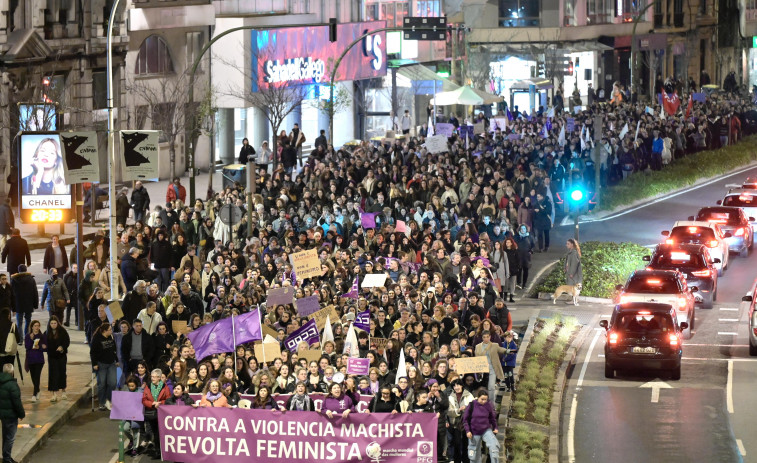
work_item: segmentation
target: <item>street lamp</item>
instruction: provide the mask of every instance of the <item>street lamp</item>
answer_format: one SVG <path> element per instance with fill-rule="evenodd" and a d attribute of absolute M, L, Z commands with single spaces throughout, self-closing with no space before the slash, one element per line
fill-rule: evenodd
<path fill-rule="evenodd" d="M 649 0 L 649 3 L 639 12 L 634 16 L 633 21 L 632 37 L 631 46 L 631 61 L 630 78 L 631 92 L 633 92 L 634 87 L 635 83 L 636 53 L 636 31 L 638 23 L 643 16 L 649 8 L 655 5 L 655 0 Z M 653 100 L 654 95 L 650 96 Z"/>
<path fill-rule="evenodd" d="M 108 22 L 106 44 L 107 49 L 106 56 L 107 78 L 107 99 L 108 113 L 107 144 L 109 168 L 108 182 L 109 186 L 110 211 L 109 224 L 110 276 L 110 301 L 118 300 L 118 287 L 117 272 L 116 209 L 115 205 L 116 197 L 116 189 L 115 184 L 116 178 L 114 136 L 113 91 L 112 46 L 112 34 L 116 11 L 121 0 L 114 0 L 110 13 Z M 95 204 L 95 196 L 93 192 L 92 199 L 92 204 Z"/>

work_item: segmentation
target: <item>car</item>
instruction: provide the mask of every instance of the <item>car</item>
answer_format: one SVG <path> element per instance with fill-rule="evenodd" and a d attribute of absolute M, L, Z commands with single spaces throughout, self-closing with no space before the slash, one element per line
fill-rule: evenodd
<path fill-rule="evenodd" d="M 723 232 L 731 233 L 732 236 L 726 239 L 729 245 L 729 252 L 738 252 L 741 257 L 748 257 L 749 252 L 752 250 L 754 242 L 754 232 L 751 226 L 751 222 L 755 221 L 753 217 L 747 217 L 743 210 L 738 207 L 719 206 L 715 207 L 705 207 L 700 209 L 695 217 L 691 216 L 688 220 L 705 221 L 718 224 Z"/>
<path fill-rule="evenodd" d="M 729 245 L 726 239 L 730 237 L 731 233 L 723 233 L 718 224 L 704 221 L 677 221 L 670 231 L 663 231 L 662 235 L 667 237 L 664 243 L 671 244 L 702 244 L 708 247 L 713 258 L 718 258 L 721 262 L 715 265 L 718 271 L 718 276 L 722 276 L 723 272 L 728 268 L 729 260 Z"/>
<path fill-rule="evenodd" d="M 644 256 L 643 260 L 648 261 L 647 269 L 662 270 L 677 270 L 684 274 L 689 289 L 696 288 L 694 292 L 695 302 L 701 302 L 704 309 L 712 309 L 717 293 L 718 274 L 715 265 L 718 260 L 712 258 L 707 247 L 703 245 L 693 244 L 680 244 L 676 245 L 660 244 L 656 248 L 652 256 Z"/>
<path fill-rule="evenodd" d="M 749 352 L 750 356 L 757 356 L 757 281 L 756 279 L 751 288 L 742 299 L 742 302 L 748 303 L 748 316 L 747 318 L 749 326 Z"/>
<path fill-rule="evenodd" d="M 748 217 L 753 218 L 757 217 L 757 192 L 755 189 L 745 188 L 731 189 L 725 196 L 723 200 L 718 200 L 717 205 L 732 207 L 740 207 Z M 757 231 L 757 222 L 750 220 L 752 229 L 753 232 Z"/>
<path fill-rule="evenodd" d="M 742 184 L 730 184 L 726 185 L 726 188 L 733 189 L 746 189 L 757 190 L 757 177 L 747 177 Z"/>
<path fill-rule="evenodd" d="M 660 270 L 642 269 L 632 273 L 624 286 L 619 284 L 616 288 L 620 293 L 618 299 L 621 304 L 632 302 L 652 302 L 669 304 L 675 308 L 678 323 L 686 322 L 688 326 L 684 331 L 683 335 L 685 339 L 690 339 L 695 322 L 695 305 L 696 299 L 694 294 L 698 291 L 697 287 L 689 287 L 682 272 L 675 270 Z"/>
<path fill-rule="evenodd" d="M 682 338 L 682 331 L 688 328 L 687 323 L 677 321 L 676 311 L 670 304 L 641 302 L 617 304 L 609 320 L 600 320 L 600 326 L 606 329 L 605 358 L 605 378 L 614 378 L 617 370 L 634 368 L 643 369 L 668 370 L 673 380 L 679 380 L 681 376 Z"/>

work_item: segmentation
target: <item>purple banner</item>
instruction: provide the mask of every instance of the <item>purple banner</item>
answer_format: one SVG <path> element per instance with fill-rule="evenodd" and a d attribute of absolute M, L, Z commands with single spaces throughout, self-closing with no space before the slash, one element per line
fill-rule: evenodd
<path fill-rule="evenodd" d="M 366 309 L 366 311 L 358 313 L 353 323 L 355 327 L 367 332 L 370 328 L 370 311 Z"/>
<path fill-rule="evenodd" d="M 297 312 L 300 317 L 306 317 L 320 310 L 320 305 L 319 298 L 316 294 L 311 296 L 305 297 L 296 300 L 297 308 Z"/>
<path fill-rule="evenodd" d="M 363 229 L 376 228 L 376 222 L 375 217 L 380 213 L 361 213 L 360 215 L 361 225 Z"/>
<path fill-rule="evenodd" d="M 142 402 L 142 392 L 116 391 L 112 391 L 112 408 L 110 414 L 110 419 L 119 420 L 143 421 L 144 417 L 143 413 L 144 409 Z"/>
<path fill-rule="evenodd" d="M 369 410 L 368 406 L 373 397 L 372 395 L 360 395 L 360 398 L 355 407 L 356 411 L 360 413 Z M 320 393 L 309 393 L 308 395 L 313 402 L 316 411 L 320 411 L 326 394 Z M 285 407 L 287 402 L 291 396 L 290 394 L 273 394 L 273 398 L 279 407 Z M 255 399 L 255 395 L 249 394 L 240 394 L 240 398 L 252 401 Z M 190 394 L 190 397 L 196 402 L 202 399 L 202 394 Z"/>
<path fill-rule="evenodd" d="M 366 376 L 369 374 L 370 368 L 370 359 L 366 358 L 347 358 L 347 374 L 351 375 Z"/>
<path fill-rule="evenodd" d="M 233 352 L 235 348 L 231 334 L 232 330 L 232 323 L 231 318 L 226 318 L 203 326 L 196 330 L 189 332 L 186 336 L 190 340 L 195 351 L 195 356 L 198 361 L 210 355 L 225 352 Z"/>
<path fill-rule="evenodd" d="M 305 461 L 407 463 L 436 463 L 437 416 L 431 413 L 393 414 L 385 413 L 351 414 L 346 418 L 328 418 L 322 414 L 314 412 L 256 410 L 220 408 L 197 408 L 182 406 L 163 406 L 158 408 L 158 419 L 163 459 L 188 463 L 235 463 L 252 460 L 257 463 L 290 463 L 294 461 Z"/>
<path fill-rule="evenodd" d="M 285 345 L 288 350 L 292 352 L 296 352 L 298 344 L 303 341 L 307 342 L 309 346 L 320 342 L 319 334 L 315 319 L 313 318 L 289 336 L 285 341 Z"/>
<path fill-rule="evenodd" d="M 437 123 L 435 126 L 435 135 L 443 135 L 449 138 L 454 134 L 455 128 L 453 124 L 449 123 Z"/>
<path fill-rule="evenodd" d="M 696 102 L 705 103 L 706 103 L 706 93 L 702 93 L 696 92 L 692 94 L 692 100 Z"/>

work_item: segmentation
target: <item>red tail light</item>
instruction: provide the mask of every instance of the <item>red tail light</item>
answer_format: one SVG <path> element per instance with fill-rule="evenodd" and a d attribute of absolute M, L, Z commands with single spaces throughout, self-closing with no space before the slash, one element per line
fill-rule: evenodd
<path fill-rule="evenodd" d="M 710 275 L 710 270 L 708 269 L 705 270 L 697 271 L 690 272 L 693 274 L 691 275 L 702 277 L 709 277 Z"/>
<path fill-rule="evenodd" d="M 754 329 L 753 327 L 753 332 L 756 337 L 757 335 L 757 327 L 755 327 Z"/>
<path fill-rule="evenodd" d="M 667 244 L 674 244 L 674 240 L 672 239 L 666 239 L 665 242 Z"/>
<path fill-rule="evenodd" d="M 679 309 L 685 309 L 687 305 L 687 299 L 684 297 L 678 297 L 677 300 L 678 305 Z"/>
<path fill-rule="evenodd" d="M 707 246 L 710 248 L 716 248 L 718 245 L 719 244 L 717 240 L 710 240 L 709 242 L 708 240 Z"/>
<path fill-rule="evenodd" d="M 614 345 L 616 345 L 619 339 L 619 334 L 616 332 L 610 332 L 608 337 L 609 341 L 609 344 Z"/>
<path fill-rule="evenodd" d="M 744 236 L 745 231 L 744 228 L 739 228 L 735 230 L 734 235 L 735 236 L 739 237 L 740 236 Z"/>
<path fill-rule="evenodd" d="M 630 301 L 630 297 L 629 296 L 621 295 L 619 301 L 620 304 L 624 304 Z"/>
<path fill-rule="evenodd" d="M 678 336 L 675 334 L 670 334 L 669 336 L 669 340 L 671 347 L 676 346 L 678 346 L 680 341 L 679 340 Z"/>

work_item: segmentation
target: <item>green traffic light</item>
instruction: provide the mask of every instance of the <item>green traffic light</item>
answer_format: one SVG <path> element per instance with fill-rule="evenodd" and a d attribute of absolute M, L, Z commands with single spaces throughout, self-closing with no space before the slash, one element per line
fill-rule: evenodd
<path fill-rule="evenodd" d="M 582 201 L 584 197 L 584 192 L 580 189 L 573 189 L 570 194 L 570 198 L 575 202 L 577 202 Z"/>

